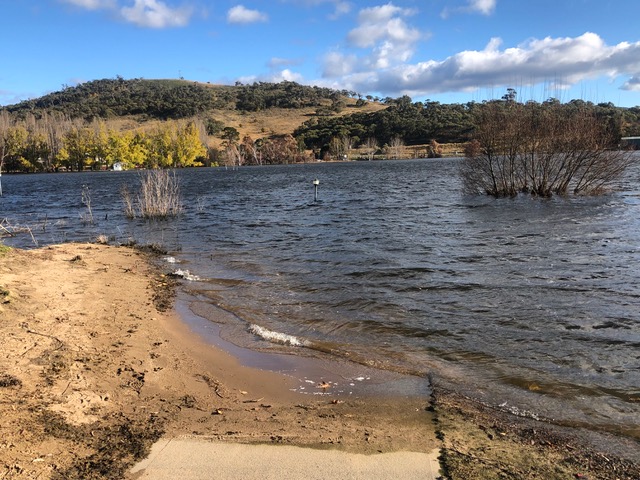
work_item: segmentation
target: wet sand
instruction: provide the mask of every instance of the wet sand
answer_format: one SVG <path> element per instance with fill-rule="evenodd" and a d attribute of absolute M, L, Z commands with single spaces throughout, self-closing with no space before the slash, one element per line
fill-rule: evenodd
<path fill-rule="evenodd" d="M 351 364 L 329 361 L 310 364 L 296 356 L 274 359 L 278 372 L 256 368 L 268 360 L 223 348 L 194 333 L 175 310 L 176 281 L 156 267 L 150 254 L 132 248 L 82 244 L 65 244 L 30 251 L 10 250 L 0 253 L 0 422 L 0 478 L 104 479 L 143 478 L 144 468 L 130 469 L 148 456 L 155 442 L 204 441 L 227 445 L 284 445 L 357 455 L 370 458 L 402 452 L 427 456 L 440 450 L 441 473 L 448 478 L 640 478 L 640 467 L 624 452 L 593 451 L 578 434 L 499 412 L 443 389 L 431 388 L 427 379 L 403 378 L 384 372 L 365 372 Z M 400 461 L 393 476 L 403 478 L 411 464 Z"/>

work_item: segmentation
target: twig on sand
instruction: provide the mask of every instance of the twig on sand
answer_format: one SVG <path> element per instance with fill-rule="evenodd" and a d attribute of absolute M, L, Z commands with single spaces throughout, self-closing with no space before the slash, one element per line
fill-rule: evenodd
<path fill-rule="evenodd" d="M 26 331 L 27 333 L 41 336 L 50 338 L 56 340 L 59 344 L 59 346 L 54 350 L 59 350 L 65 346 L 65 343 L 58 338 L 52 335 L 37 332 L 27 328 Z"/>
<path fill-rule="evenodd" d="M 62 398 L 66 392 L 71 384 L 73 382 L 70 380 L 67 385 L 63 391 L 60 395 Z"/>

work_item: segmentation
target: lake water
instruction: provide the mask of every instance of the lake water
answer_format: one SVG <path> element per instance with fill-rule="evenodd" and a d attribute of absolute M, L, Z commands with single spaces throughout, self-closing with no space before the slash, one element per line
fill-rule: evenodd
<path fill-rule="evenodd" d="M 166 247 L 177 263 L 171 267 L 195 276 L 185 283 L 193 313 L 222 322 L 222 336 L 239 346 L 309 355 L 329 354 L 385 369 L 432 377 L 441 383 L 513 412 L 640 438 L 640 169 L 630 171 L 620 192 L 600 197 L 538 199 L 524 196 L 509 200 L 462 196 L 457 175 L 457 159 L 365 162 L 178 171 L 185 211 L 178 219 L 156 222 L 126 219 L 119 192 L 124 183 L 135 189 L 139 179 L 137 172 L 111 172 L 2 176 L 4 196 L 0 198 L 0 220 L 29 227 L 32 233 L 4 239 L 6 244 L 27 247 L 51 243 L 92 240 L 102 233 L 115 242 L 158 243 Z M 88 207 L 82 200 L 83 184 L 89 188 L 94 224 L 88 223 Z M 311 182 L 320 180 L 317 203 Z M 220 307 L 228 314 L 220 321 Z"/>

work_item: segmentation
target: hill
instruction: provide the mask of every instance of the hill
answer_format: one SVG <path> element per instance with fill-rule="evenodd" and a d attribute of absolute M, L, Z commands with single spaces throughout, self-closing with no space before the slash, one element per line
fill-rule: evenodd
<path fill-rule="evenodd" d="M 368 102 L 354 98 L 356 93 L 313 86 L 305 86 L 292 82 L 271 83 L 260 82 L 249 85 L 238 84 L 231 86 L 194 82 L 181 79 L 156 80 L 138 79 L 126 80 L 118 76 L 116 79 L 104 79 L 83 83 L 77 86 L 65 86 L 62 90 L 1 108 L 19 119 L 31 115 L 40 118 L 44 114 L 61 114 L 70 119 L 104 120 L 123 129 L 154 126 L 157 121 L 184 119 L 196 117 L 217 125 L 221 131 L 225 126 L 235 128 L 242 138 L 247 134 L 255 138 L 276 135 L 290 134 L 313 116 L 329 117 L 344 116 L 355 112 L 364 113 L 377 111 L 387 107 L 379 102 Z"/>

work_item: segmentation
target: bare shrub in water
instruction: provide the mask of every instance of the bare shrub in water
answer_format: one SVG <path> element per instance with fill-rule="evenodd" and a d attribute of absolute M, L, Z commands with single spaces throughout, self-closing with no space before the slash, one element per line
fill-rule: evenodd
<path fill-rule="evenodd" d="M 124 212 L 126 217 L 131 219 L 135 218 L 136 214 L 134 206 L 134 201 L 131 193 L 126 185 L 123 185 L 121 189 L 121 197 L 123 201 L 124 207 Z"/>
<path fill-rule="evenodd" d="M 123 187 L 121 193 L 125 209 L 125 214 L 130 218 L 137 216 L 145 218 L 165 218 L 178 215 L 182 209 L 180 194 L 179 182 L 174 172 L 159 169 L 157 170 L 149 170 L 140 176 L 140 190 L 136 198 L 135 205 L 131 194 L 127 188 Z"/>
<path fill-rule="evenodd" d="M 86 214 L 80 216 L 83 222 L 89 224 L 93 224 L 94 220 L 92 208 L 91 203 L 91 195 L 90 190 L 88 185 L 83 185 L 82 190 L 82 202 L 87 208 Z"/>
<path fill-rule="evenodd" d="M 620 178 L 632 160 L 630 153 L 618 149 L 618 136 L 607 122 L 597 116 L 594 110 L 587 107 L 571 108 L 552 102 L 539 103 L 531 102 L 524 104 L 511 101 L 495 101 L 482 105 L 476 114 L 476 125 L 473 139 L 466 151 L 466 159 L 461 163 L 460 172 L 465 191 L 469 193 L 482 193 L 497 197 L 514 196 L 521 192 L 542 196 L 574 194 L 600 194 L 607 190 L 613 182 Z"/>

